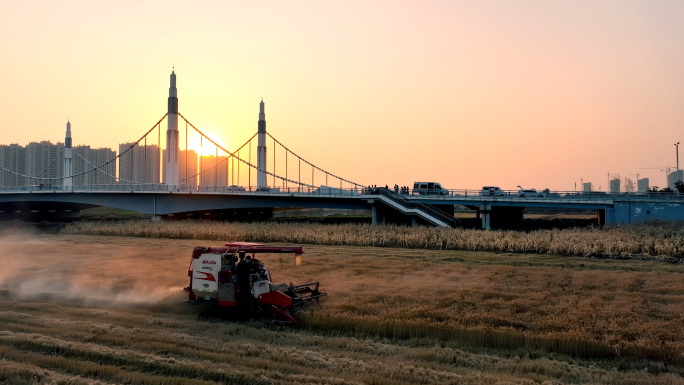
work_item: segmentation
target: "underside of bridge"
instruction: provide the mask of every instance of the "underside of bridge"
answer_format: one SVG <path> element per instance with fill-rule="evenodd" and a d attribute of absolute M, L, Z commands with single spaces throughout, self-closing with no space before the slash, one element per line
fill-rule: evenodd
<path fill-rule="evenodd" d="M 0 220 L 19 220 L 36 222 L 39 221 L 63 221 L 72 220 L 80 217 L 81 210 L 96 207 L 96 205 L 71 203 L 57 202 L 29 201 L 22 201 L 20 202 L 0 202 Z"/>
<path fill-rule="evenodd" d="M 273 208 L 256 207 L 254 208 L 235 208 L 219 209 L 192 211 L 176 213 L 153 217 L 153 220 L 172 220 L 199 219 L 225 221 L 263 221 L 273 219 Z"/>
<path fill-rule="evenodd" d="M 482 229 L 512 229 L 521 228 L 524 220 L 524 207 L 493 206 L 487 205 L 482 205 L 479 210 L 479 212 L 482 218 Z"/>

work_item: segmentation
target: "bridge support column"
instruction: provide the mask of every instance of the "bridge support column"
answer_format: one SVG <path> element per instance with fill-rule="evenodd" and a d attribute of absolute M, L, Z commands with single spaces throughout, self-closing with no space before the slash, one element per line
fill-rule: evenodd
<path fill-rule="evenodd" d="M 524 216 L 523 218 L 524 207 L 509 207 L 495 206 L 493 207 L 489 204 L 486 203 L 482 205 L 481 204 L 479 209 L 482 219 L 482 229 L 491 230 L 491 229 L 522 228 Z"/>
<path fill-rule="evenodd" d="M 381 224 L 385 224 L 386 222 L 386 215 L 385 211 L 376 204 L 371 205 L 372 224 L 374 225 Z"/>
<path fill-rule="evenodd" d="M 480 214 L 482 221 L 482 229 L 487 230 L 491 230 L 491 205 L 489 204 L 482 204 L 484 205 L 480 205 L 478 212 Z"/>
<path fill-rule="evenodd" d="M 604 209 L 598 209 L 597 212 L 597 217 L 598 225 L 601 226 L 605 225 L 606 221 L 606 210 Z"/>

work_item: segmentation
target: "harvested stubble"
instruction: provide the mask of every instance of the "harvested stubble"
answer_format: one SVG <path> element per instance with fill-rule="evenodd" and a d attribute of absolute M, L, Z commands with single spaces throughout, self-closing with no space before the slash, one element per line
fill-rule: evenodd
<path fill-rule="evenodd" d="M 626 226 L 586 229 L 540 230 L 527 233 L 515 231 L 485 231 L 459 228 L 453 229 L 421 227 L 408 227 L 388 225 L 379 226 L 359 224 L 323 225 L 318 224 L 265 222 L 244 224 L 240 223 L 197 221 L 169 221 L 153 222 L 142 220 L 117 222 L 76 222 L 65 227 L 64 232 L 74 234 L 107 235 L 163 238 L 302 243 L 308 244 L 393 247 L 452 250 L 493 251 L 516 253 L 536 253 L 598 257 L 667 258 L 679 262 L 684 256 L 684 227 L 679 223 L 650 223 Z"/>

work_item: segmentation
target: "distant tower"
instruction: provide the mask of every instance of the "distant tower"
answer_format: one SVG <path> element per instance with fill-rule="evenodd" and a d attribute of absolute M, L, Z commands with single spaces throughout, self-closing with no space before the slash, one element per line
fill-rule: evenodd
<path fill-rule="evenodd" d="M 70 190 L 73 185 L 73 181 L 72 174 L 73 176 L 72 149 L 71 126 L 70 121 L 68 121 L 66 127 L 66 133 L 64 149 L 64 168 L 63 166 L 64 173 L 63 186 L 65 190 Z"/>
<path fill-rule="evenodd" d="M 267 157 L 266 150 L 266 127 L 264 107 L 263 99 L 260 103 L 260 109 L 258 125 L 258 136 L 257 159 L 257 188 L 263 188 L 267 187 L 266 168 Z"/>
<path fill-rule="evenodd" d="M 178 115 L 178 102 L 176 84 L 176 76 L 173 70 L 170 79 L 170 84 L 168 101 L 168 105 L 166 147 L 166 177 L 165 179 L 167 186 L 177 186 L 179 183 L 179 172 L 178 168 L 179 148 Z"/>

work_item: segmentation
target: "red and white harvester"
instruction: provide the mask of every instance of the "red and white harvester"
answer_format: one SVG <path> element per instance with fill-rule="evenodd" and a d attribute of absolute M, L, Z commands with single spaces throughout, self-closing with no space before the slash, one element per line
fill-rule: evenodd
<path fill-rule="evenodd" d="M 267 322 L 282 324 L 297 323 L 292 315 L 314 302 L 318 304 L 327 294 L 319 291 L 319 281 L 302 285 L 282 284 L 278 285 L 272 284 L 270 271 L 254 255 L 262 253 L 294 253 L 296 264 L 301 264 L 302 246 L 266 246 L 262 244 L 241 242 L 229 242 L 223 247 L 196 247 L 193 251 L 188 273 L 190 285 L 184 289 L 189 293 L 189 303 L 210 303 L 236 317 L 247 319 L 255 317 Z"/>

